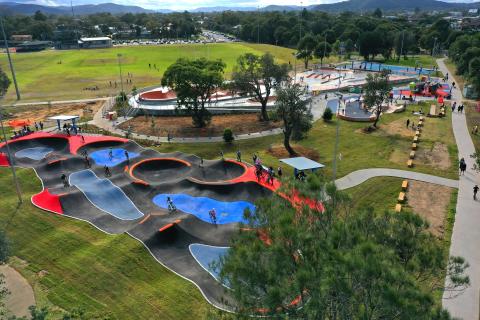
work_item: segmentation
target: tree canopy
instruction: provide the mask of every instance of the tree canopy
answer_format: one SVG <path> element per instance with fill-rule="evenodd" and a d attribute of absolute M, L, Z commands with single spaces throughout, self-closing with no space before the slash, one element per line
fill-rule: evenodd
<path fill-rule="evenodd" d="M 267 104 L 274 88 L 288 79 L 289 68 L 288 64 L 278 64 L 274 61 L 274 57 L 269 53 L 260 56 L 250 53 L 246 53 L 238 58 L 237 63 L 233 70 L 232 77 L 232 86 L 234 90 L 245 96 L 254 96 L 257 101 L 261 103 L 261 110 L 262 120 L 266 121 L 269 120 L 267 110 Z"/>
<path fill-rule="evenodd" d="M 225 64 L 221 60 L 211 61 L 203 58 L 192 60 L 181 58 L 167 68 L 162 79 L 162 85 L 172 88 L 177 93 L 177 103 L 179 109 L 185 108 L 191 114 L 194 126 L 199 127 L 204 127 L 210 120 L 211 116 L 209 112 L 206 108 L 206 104 L 210 102 L 212 94 L 223 85 L 224 79 L 223 75 Z"/>
<path fill-rule="evenodd" d="M 370 207 L 353 211 L 351 202 L 345 194 L 338 191 L 333 184 L 324 183 L 318 175 L 308 175 L 306 182 L 285 181 L 282 193 L 310 199 L 310 204 L 295 208 L 284 198 L 277 195 L 258 201 L 255 213 L 245 212 L 248 223 L 233 239 L 231 249 L 218 265 L 223 281 L 228 283 L 237 302 L 240 315 L 258 314 L 291 319 L 450 319 L 448 313 L 437 306 L 435 295 L 443 290 L 457 290 L 469 285 L 469 279 L 463 274 L 467 265 L 462 259 L 453 257 L 448 263 L 447 277 L 453 281 L 448 289 L 444 287 L 444 273 L 448 252 L 438 239 L 427 230 L 428 224 L 416 214 L 404 212 L 400 213 L 378 212 Z"/>
<path fill-rule="evenodd" d="M 389 70 L 383 70 L 382 72 L 373 74 L 371 73 L 368 74 L 366 80 L 367 82 L 364 88 L 364 102 L 366 106 L 376 117 L 373 126 L 376 127 L 381 115 L 383 111 L 383 104 L 388 101 L 389 96 L 392 88 L 389 82 Z"/>

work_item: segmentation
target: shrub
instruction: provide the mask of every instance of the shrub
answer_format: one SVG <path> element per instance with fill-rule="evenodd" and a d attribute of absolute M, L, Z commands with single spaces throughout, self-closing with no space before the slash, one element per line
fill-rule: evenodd
<path fill-rule="evenodd" d="M 324 112 L 322 116 L 323 120 L 327 122 L 331 121 L 333 117 L 333 113 L 332 110 L 328 107 L 327 107 Z"/>
<path fill-rule="evenodd" d="M 226 128 L 223 133 L 223 139 L 225 142 L 226 143 L 230 143 L 234 141 L 234 137 L 233 132 L 230 128 Z"/>

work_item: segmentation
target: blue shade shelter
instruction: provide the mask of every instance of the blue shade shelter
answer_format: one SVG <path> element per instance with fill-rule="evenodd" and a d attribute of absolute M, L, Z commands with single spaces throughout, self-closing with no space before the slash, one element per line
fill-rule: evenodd
<path fill-rule="evenodd" d="M 292 158 L 280 159 L 280 161 L 294 168 L 294 172 L 295 176 L 297 175 L 298 171 L 310 170 L 314 171 L 316 170 L 324 167 L 324 165 L 310 159 L 303 157 L 294 157 L 296 158 Z"/>

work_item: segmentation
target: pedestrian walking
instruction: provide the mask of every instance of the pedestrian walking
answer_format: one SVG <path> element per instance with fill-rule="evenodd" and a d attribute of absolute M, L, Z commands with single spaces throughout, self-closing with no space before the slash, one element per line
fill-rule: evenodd
<path fill-rule="evenodd" d="M 220 152 L 221 159 L 224 160 L 224 154 L 222 150 Z"/>
<path fill-rule="evenodd" d="M 410 119 L 407 119 L 406 124 L 407 129 L 408 128 L 410 123 Z"/>
<path fill-rule="evenodd" d="M 277 174 L 279 178 L 280 179 L 281 179 L 283 174 L 281 166 L 280 168 L 279 166 L 277 170 Z"/>
<path fill-rule="evenodd" d="M 475 125 L 472 130 L 472 134 L 477 135 L 478 133 L 478 125 Z"/>
<path fill-rule="evenodd" d="M 238 162 L 242 162 L 241 156 L 241 152 L 239 149 L 236 154 L 237 156 L 237 160 Z"/>
<path fill-rule="evenodd" d="M 40 130 L 43 130 L 44 125 L 43 122 L 40 122 Z"/>
<path fill-rule="evenodd" d="M 477 194 L 479 189 L 478 185 L 475 185 L 473 188 L 473 199 L 476 200 L 477 198 Z"/>
<path fill-rule="evenodd" d="M 252 157 L 253 163 L 255 164 L 258 157 L 257 156 L 255 152 Z"/>
<path fill-rule="evenodd" d="M 460 175 L 464 174 L 465 171 L 467 166 L 464 158 L 460 158 L 462 159 L 460 160 L 459 165 Z"/>
<path fill-rule="evenodd" d="M 34 123 L 35 131 L 38 131 L 39 127 L 39 124 L 38 126 L 37 122 Z"/>
<path fill-rule="evenodd" d="M 272 185 L 273 185 L 274 171 L 272 167 L 270 166 L 268 170 L 268 183 Z"/>

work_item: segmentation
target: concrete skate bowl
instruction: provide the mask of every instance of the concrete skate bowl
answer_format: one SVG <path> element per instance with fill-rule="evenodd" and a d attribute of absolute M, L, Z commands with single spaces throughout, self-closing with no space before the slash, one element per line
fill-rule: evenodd
<path fill-rule="evenodd" d="M 16 140 L 11 141 L 8 145 L 11 153 L 14 157 L 17 164 L 22 165 L 28 165 L 33 166 L 39 163 L 43 160 L 47 160 L 57 158 L 62 154 L 69 153 L 69 145 L 67 139 L 58 137 L 48 137 L 44 138 L 39 138 L 20 140 L 16 141 Z M 7 153 L 6 146 L 2 145 L 0 148 L 0 153 Z"/>
<path fill-rule="evenodd" d="M 248 168 L 245 164 L 231 160 L 217 160 L 213 161 L 205 161 L 204 166 L 193 172 L 190 180 L 194 182 L 206 184 L 218 184 L 231 183 L 232 181 L 240 178 L 246 173 Z"/>
<path fill-rule="evenodd" d="M 361 108 L 359 101 L 355 101 L 351 102 L 347 102 L 345 108 L 341 109 L 338 113 L 338 117 L 344 120 L 355 122 L 373 122 L 375 119 L 375 115 L 368 111 Z"/>
<path fill-rule="evenodd" d="M 95 141 L 84 145 L 77 150 L 77 154 L 81 155 L 85 150 L 89 153 L 90 153 L 94 151 L 102 149 L 115 148 L 123 147 L 129 144 L 121 141 L 110 140 L 112 141 L 108 140 L 106 141 Z"/>
<path fill-rule="evenodd" d="M 146 159 L 134 164 L 129 171 L 131 177 L 137 182 L 155 185 L 182 179 L 187 177 L 191 171 L 191 164 L 187 161 L 175 158 L 152 158 L 150 159 Z"/>
<path fill-rule="evenodd" d="M 158 102 L 163 101 L 174 100 L 177 98 L 176 93 L 172 90 L 163 90 L 159 89 L 161 90 L 156 90 L 144 92 L 139 95 L 139 100 L 142 101 Z"/>

